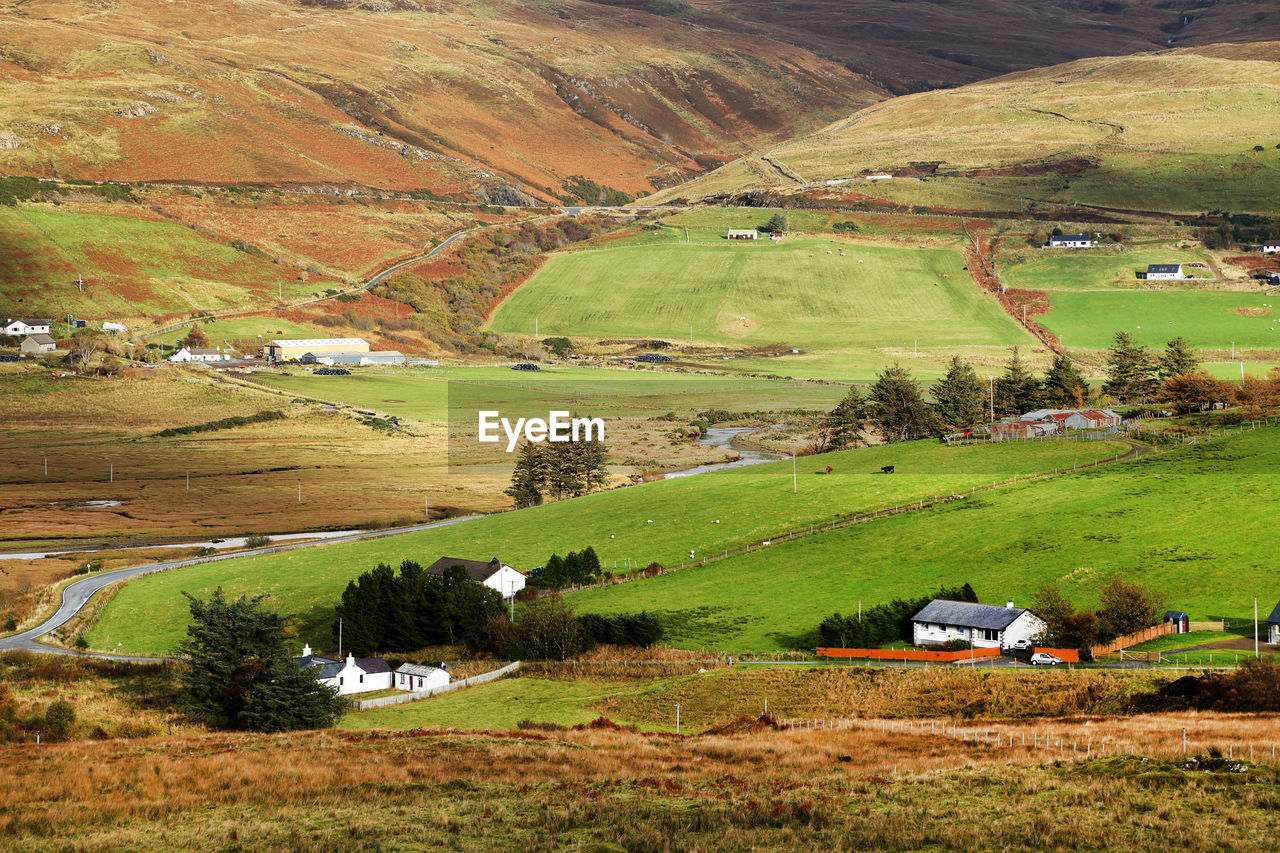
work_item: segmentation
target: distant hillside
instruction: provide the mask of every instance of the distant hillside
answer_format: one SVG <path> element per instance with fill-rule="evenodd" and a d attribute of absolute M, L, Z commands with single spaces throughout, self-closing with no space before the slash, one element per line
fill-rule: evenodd
<path fill-rule="evenodd" d="M 1160 48 L 1227 42 L 1253 42 L 1280 38 L 1280 5 L 1252 0 L 857 0 L 788 0 L 692 0 L 692 6 L 707 16 L 726 17 L 837 60 L 896 94 L 959 85 L 1007 73 L 1094 56 L 1123 55 Z M 663 0 L 602 0 L 631 6 L 652 7 Z M 682 0 L 665 0 L 672 5 L 690 5 Z"/>
<path fill-rule="evenodd" d="M 960 209 L 1013 207 L 1044 201 L 1091 204 L 1105 207 L 1183 212 L 1221 207 L 1236 210 L 1275 210 L 1280 187 L 1280 41 L 1248 45 L 1219 45 L 1116 58 L 1090 59 L 1010 75 L 956 89 L 903 96 L 864 109 L 817 132 L 735 162 L 705 177 L 659 195 L 658 199 L 724 197 L 747 190 L 778 189 L 840 197 L 852 203 L 877 199 Z M 871 173 L 893 174 L 894 180 L 856 180 Z"/>
<path fill-rule="evenodd" d="M 644 12 L 606 8 L 580 0 L 472 0 L 458 3 L 212 0 L 198 6 L 143 0 L 78 5 L 38 0 L 5 6 L 0 18 L 0 173 L 142 182 L 360 184 L 393 189 L 422 187 L 508 205 L 561 195 L 573 175 L 634 195 L 703 172 L 752 147 L 792 136 L 885 95 L 846 67 L 762 34 L 730 33 Z"/>

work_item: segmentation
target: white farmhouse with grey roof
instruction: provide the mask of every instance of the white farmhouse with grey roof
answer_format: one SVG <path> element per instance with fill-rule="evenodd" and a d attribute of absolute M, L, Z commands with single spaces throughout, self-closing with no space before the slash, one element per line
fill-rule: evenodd
<path fill-rule="evenodd" d="M 380 658 L 355 659 L 349 652 L 344 663 L 313 654 L 311 647 L 306 644 L 301 657 L 293 658 L 301 670 L 314 669 L 317 681 L 332 688 L 340 695 L 369 692 L 392 688 L 392 673 L 386 661 Z"/>
<path fill-rule="evenodd" d="M 1093 240 L 1088 234 L 1076 234 L 1072 235 L 1050 235 L 1048 245 L 1052 248 L 1092 248 L 1094 244 Z"/>
<path fill-rule="evenodd" d="M 1035 640 L 1047 626 L 1043 621 L 1025 608 L 1016 608 L 1010 600 L 1005 607 L 991 605 L 934 599 L 913 616 L 913 640 L 916 645 L 938 645 L 954 640 L 967 640 L 976 648 L 1009 648 L 1019 640 Z"/>
<path fill-rule="evenodd" d="M 447 686 L 450 682 L 450 676 L 447 670 L 442 667 L 405 663 L 395 670 L 394 675 L 395 679 L 394 688 L 410 692 L 418 692 L 431 691 Z"/>
<path fill-rule="evenodd" d="M 1146 271 L 1145 278 L 1149 280 L 1182 280 L 1185 276 L 1181 264 L 1149 264 Z"/>

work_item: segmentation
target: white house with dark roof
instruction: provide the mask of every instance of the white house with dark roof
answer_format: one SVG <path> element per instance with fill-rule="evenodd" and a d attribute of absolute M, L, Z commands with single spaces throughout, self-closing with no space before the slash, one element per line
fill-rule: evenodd
<path fill-rule="evenodd" d="M 1180 280 L 1185 278 L 1181 264 L 1149 264 L 1144 277 L 1149 280 Z"/>
<path fill-rule="evenodd" d="M 340 695 L 345 695 L 390 689 L 392 685 L 392 672 L 386 661 L 380 658 L 355 659 L 349 652 L 345 661 L 341 662 L 313 654 L 310 645 L 305 645 L 302 656 L 294 659 L 302 670 L 317 668 L 317 681 L 333 688 Z"/>
<path fill-rule="evenodd" d="M 1050 235 L 1048 244 L 1050 248 L 1091 248 L 1095 245 L 1092 238 L 1085 234 L 1076 234 L 1074 235 Z"/>
<path fill-rule="evenodd" d="M 446 668 L 406 663 L 396 669 L 394 676 L 394 685 L 395 689 L 411 692 L 431 691 L 446 686 L 450 683 L 450 676 Z"/>
<path fill-rule="evenodd" d="M 2 330 L 4 335 L 15 337 L 26 335 L 33 335 L 38 334 L 49 335 L 51 331 L 51 319 L 17 319 L 11 318 L 6 320 Z"/>
<path fill-rule="evenodd" d="M 1002 606 L 934 599 L 913 616 L 913 640 L 916 645 L 940 645 L 953 640 L 966 640 L 976 648 L 1008 648 L 1020 640 L 1032 641 L 1046 629 L 1046 623 L 1027 609 L 1015 607 L 1012 601 Z"/>
<path fill-rule="evenodd" d="M 27 336 L 20 344 L 20 352 L 25 355 L 37 355 L 56 351 L 56 342 L 49 334 L 35 333 Z"/>
<path fill-rule="evenodd" d="M 731 229 L 727 231 L 727 239 L 732 240 L 758 240 L 758 233 L 757 229 Z"/>
<path fill-rule="evenodd" d="M 487 562 L 449 557 L 442 557 L 425 569 L 429 573 L 443 575 L 448 568 L 455 566 L 462 566 L 472 580 L 496 590 L 505 598 L 510 598 L 526 586 L 525 574 L 507 565 L 501 563 L 496 557 Z"/>
<path fill-rule="evenodd" d="M 1280 241 L 1269 241 L 1262 244 L 1262 253 L 1280 253 Z"/>
<path fill-rule="evenodd" d="M 1280 644 L 1280 603 L 1278 603 L 1266 620 L 1268 627 L 1268 642 L 1271 644 Z"/>
<path fill-rule="evenodd" d="M 168 361 L 181 363 L 198 362 L 214 362 L 227 361 L 233 359 L 234 353 L 217 348 L 183 347 L 170 357 Z"/>

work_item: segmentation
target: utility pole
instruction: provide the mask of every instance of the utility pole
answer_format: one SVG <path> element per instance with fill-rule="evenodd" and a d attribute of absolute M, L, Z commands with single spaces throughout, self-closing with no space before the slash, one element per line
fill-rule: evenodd
<path fill-rule="evenodd" d="M 298 483 L 298 498 L 297 498 L 299 505 L 302 501 L 302 490 L 301 481 L 299 478 Z"/>
<path fill-rule="evenodd" d="M 342 658 L 341 652 L 342 650 L 342 637 L 343 621 L 341 617 L 339 617 L 338 634 L 338 657 L 340 662 Z"/>
<path fill-rule="evenodd" d="M 111 462 L 109 469 L 109 478 L 110 482 L 114 482 L 114 466 Z"/>
<path fill-rule="evenodd" d="M 1255 658 L 1259 658 L 1258 622 L 1258 617 L 1257 598 L 1255 595 L 1254 600 L 1254 646 Z"/>
<path fill-rule="evenodd" d="M 680 730 L 680 703 L 675 703 L 676 713 L 676 734 L 679 734 Z"/>
<path fill-rule="evenodd" d="M 792 457 L 793 465 L 793 494 L 798 492 L 796 465 L 795 446 L 793 445 Z"/>
<path fill-rule="evenodd" d="M 190 479 L 189 470 L 186 473 L 186 490 L 189 491 L 190 489 Z"/>
<path fill-rule="evenodd" d="M 993 423 L 994 421 L 994 375 L 989 375 L 989 391 L 990 413 L 990 418 Z"/>
<path fill-rule="evenodd" d="M 430 521 L 429 512 L 429 496 L 424 496 L 424 513 L 425 517 L 428 522 Z"/>

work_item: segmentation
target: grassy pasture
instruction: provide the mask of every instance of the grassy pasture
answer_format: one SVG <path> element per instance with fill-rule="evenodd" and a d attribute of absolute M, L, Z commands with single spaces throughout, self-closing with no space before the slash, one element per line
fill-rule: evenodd
<path fill-rule="evenodd" d="M 983 600 L 1027 602 L 1041 584 L 1055 584 L 1082 607 L 1096 603 L 1097 590 L 1116 572 L 1156 589 L 1170 608 L 1186 610 L 1196 619 L 1243 616 L 1251 608 L 1253 591 L 1270 596 L 1271 548 L 1265 537 L 1247 533 L 1266 529 L 1275 514 L 1280 429 L 1268 428 L 1040 483 L 995 491 L 943 506 L 785 543 L 736 558 L 647 580 L 571 594 L 572 603 L 581 611 L 618 612 L 646 609 L 662 613 L 669 643 L 682 648 L 773 650 L 802 642 L 823 617 L 834 611 L 848 612 L 901 595 L 920 594 L 938 586 L 971 582 Z"/>
<path fill-rule="evenodd" d="M 1122 251 L 1111 249 L 1044 249 L 1029 256 L 1031 260 L 1002 268 L 1002 274 L 1008 286 L 1021 289 L 1049 291 L 1148 290 L 1151 283 L 1137 277 L 1138 270 L 1144 272 L 1149 264 L 1166 263 L 1179 263 L 1184 265 L 1184 272 L 1203 278 L 1213 277 L 1210 269 L 1186 269 L 1185 264 L 1209 261 L 1208 253 L 1199 250 L 1156 248 L 1143 248 L 1136 250 Z M 1178 288 L 1186 286 L 1175 282 L 1155 282 Z"/>
<path fill-rule="evenodd" d="M 611 571 L 652 562 L 675 564 L 694 554 L 708 555 L 861 511 L 897 505 L 1012 477 L 1062 467 L 1117 453 L 1117 445 L 1068 442 L 947 448 L 931 441 L 848 451 L 798 461 L 798 491 L 793 495 L 791 461 L 770 463 L 596 493 L 586 497 L 396 537 L 185 568 L 146 577 L 124 586 L 89 635 L 92 646 L 155 653 L 170 649 L 182 638 L 188 616 L 183 590 L 202 596 L 220 585 L 230 594 L 266 593 L 271 607 L 296 618 L 305 638 L 322 647 L 328 643 L 333 605 L 348 581 L 382 561 L 397 564 L 405 558 L 431 562 L 441 555 L 498 557 L 520 568 L 541 565 L 549 554 L 593 546 Z M 880 466 L 891 463 L 898 468 L 894 476 L 879 475 Z M 794 571 L 801 578 L 813 569 L 800 565 Z M 677 574 L 693 578 L 711 568 Z M 833 475 L 821 473 L 826 463 L 833 465 Z M 787 602 L 797 598 L 787 585 Z M 650 580 L 629 585 L 649 588 Z M 793 574 L 789 564 L 779 578 Z"/>
<path fill-rule="evenodd" d="M 1169 340 L 1180 334 L 1197 348 L 1219 352 L 1230 349 L 1233 340 L 1237 348 L 1274 350 L 1280 347 L 1280 308 L 1275 297 L 1267 293 L 1214 292 L 1168 291 L 1111 292 L 1063 291 L 1053 294 L 1050 314 L 1037 318 L 1069 347 L 1103 349 L 1111 344 L 1117 331 L 1128 331 L 1137 343 L 1161 348 Z M 1237 308 L 1255 312 L 1252 316 L 1239 313 Z"/>
<path fill-rule="evenodd" d="M 810 357 L 801 373 L 831 377 L 858 367 L 853 362 L 870 350 L 923 348 L 1032 346 L 1033 340 L 972 284 L 957 250 L 940 248 L 914 249 L 838 239 L 788 238 L 776 246 L 767 240 L 731 244 L 708 228 L 689 238 L 696 242 L 614 247 L 553 255 L 537 273 L 498 307 L 488 323 L 493 330 L 532 335 L 536 318 L 540 334 L 600 337 L 662 338 L 737 348 L 763 348 L 785 353 L 800 348 Z"/>
<path fill-rule="evenodd" d="M 24 299 L 23 311 L 35 310 L 59 317 L 68 313 L 90 318 L 135 317 L 139 315 L 211 309 L 275 299 L 279 279 L 287 299 L 327 286 L 322 282 L 299 283 L 268 259 L 241 252 L 146 211 L 125 206 L 25 205 L 0 211 L 0 279 L 6 282 L 3 297 L 16 314 L 18 298 Z M 85 291 L 78 291 L 76 275 L 85 275 Z"/>

